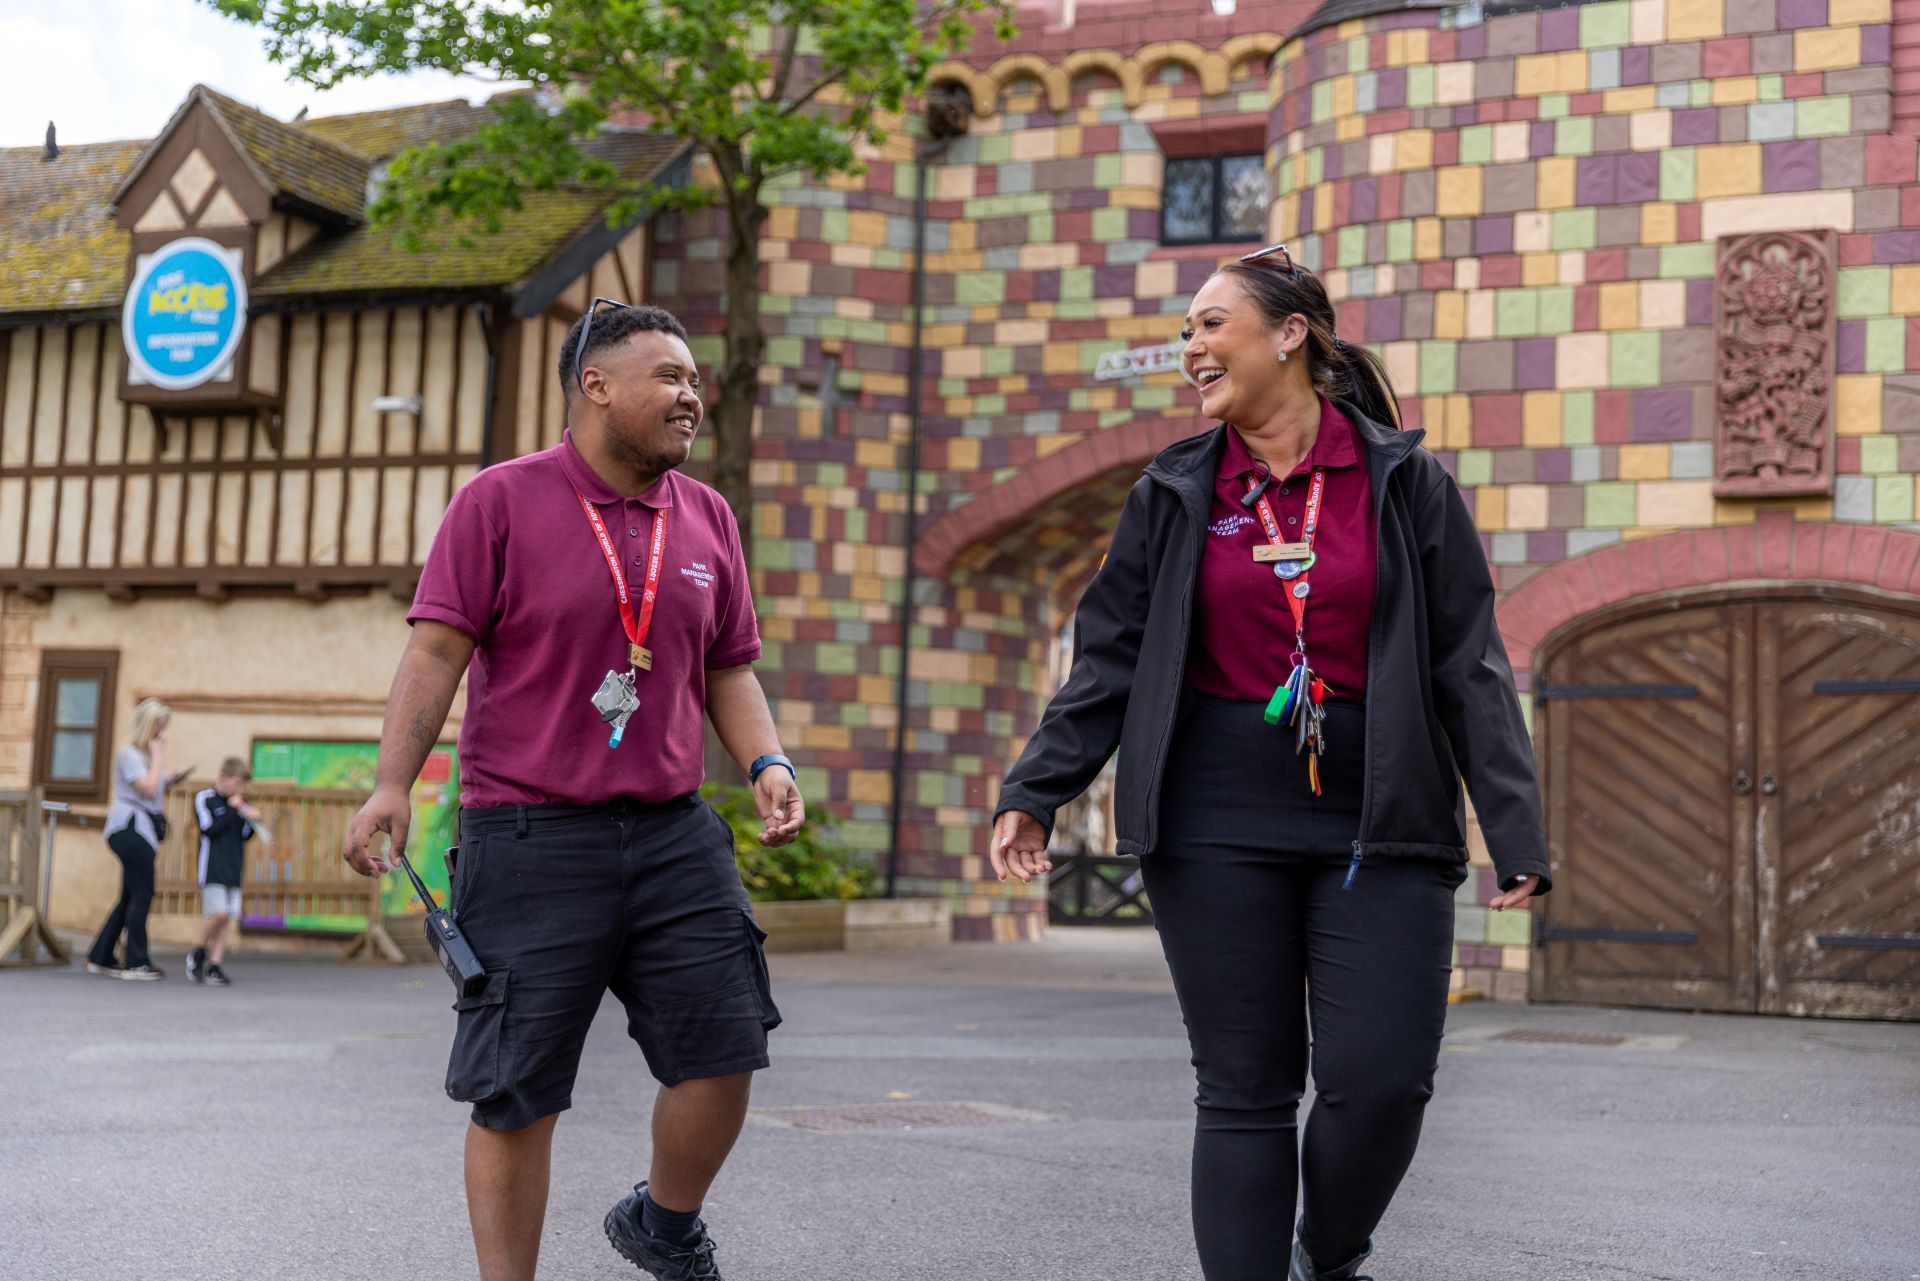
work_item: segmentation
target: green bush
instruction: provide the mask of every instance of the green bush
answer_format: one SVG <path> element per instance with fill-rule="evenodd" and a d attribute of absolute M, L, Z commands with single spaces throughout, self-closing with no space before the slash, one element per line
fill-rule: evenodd
<path fill-rule="evenodd" d="M 833 820 L 810 813 L 795 840 L 786 846 L 768 848 L 756 839 L 765 826 L 756 809 L 754 794 L 746 787 L 706 784 L 701 792 L 731 827 L 737 866 L 751 898 L 756 901 L 780 901 L 865 898 L 874 896 L 876 873 L 836 838 Z"/>

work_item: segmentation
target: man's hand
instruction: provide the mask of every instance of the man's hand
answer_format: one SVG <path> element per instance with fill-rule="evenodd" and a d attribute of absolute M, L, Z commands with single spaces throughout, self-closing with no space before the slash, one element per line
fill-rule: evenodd
<path fill-rule="evenodd" d="M 1038 819 L 1022 811 L 1008 810 L 1000 815 L 994 825 L 989 854 L 993 870 L 997 878 L 1004 881 L 1010 872 L 1023 883 L 1030 883 L 1035 877 L 1051 870 L 1053 864 L 1046 858 L 1047 834 Z"/>
<path fill-rule="evenodd" d="M 792 842 L 799 832 L 805 817 L 803 800 L 791 773 L 783 766 L 773 764 L 764 768 L 753 787 L 758 811 L 766 826 L 758 838 L 762 845 L 772 847 L 783 846 Z"/>
<path fill-rule="evenodd" d="M 389 854 L 395 859 L 405 850 L 410 823 L 410 798 L 407 790 L 390 786 L 378 788 L 350 822 L 342 857 L 357 872 L 366 877 L 379 877 L 394 865 L 388 858 L 377 853 L 374 845 L 376 833 L 385 832 L 390 838 Z"/>

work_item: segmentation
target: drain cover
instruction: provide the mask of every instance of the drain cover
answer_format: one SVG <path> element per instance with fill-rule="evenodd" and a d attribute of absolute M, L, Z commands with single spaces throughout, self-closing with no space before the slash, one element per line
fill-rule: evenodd
<path fill-rule="evenodd" d="M 1549 1029 L 1514 1029 L 1491 1036 L 1488 1040 L 1534 1044 L 1547 1044 L 1610 1047 L 1626 1044 L 1629 1038 L 1621 1035 Z"/>
<path fill-rule="evenodd" d="M 962 1128 L 1042 1122 L 1055 1119 L 1045 1114 L 988 1103 L 972 1102 L 920 1102 L 904 1103 L 754 1109 L 751 1115 L 761 1122 L 792 1128 L 820 1132 Z"/>

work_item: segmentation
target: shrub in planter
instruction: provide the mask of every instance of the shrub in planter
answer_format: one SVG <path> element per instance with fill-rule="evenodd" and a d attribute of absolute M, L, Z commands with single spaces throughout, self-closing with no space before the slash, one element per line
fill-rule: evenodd
<path fill-rule="evenodd" d="M 755 902 L 869 898 L 875 893 L 875 870 L 860 860 L 836 837 L 834 821 L 811 811 L 793 843 L 779 847 L 762 847 L 757 838 L 765 826 L 756 809 L 754 794 L 748 788 L 707 783 L 701 793 L 731 827 L 737 866 L 750 896 Z"/>

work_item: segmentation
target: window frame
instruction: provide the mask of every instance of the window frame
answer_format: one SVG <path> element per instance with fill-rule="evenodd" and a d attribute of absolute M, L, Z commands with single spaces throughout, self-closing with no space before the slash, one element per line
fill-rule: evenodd
<path fill-rule="evenodd" d="M 46 798 L 85 803 L 103 803 L 109 800 L 118 671 L 120 650 L 48 649 L 41 653 L 39 697 L 34 726 L 32 780 Z M 92 776 L 86 783 L 51 778 L 59 679 L 79 677 L 92 678 L 100 682 Z"/>
<path fill-rule="evenodd" d="M 1252 243 L 1262 239 L 1265 227 L 1243 234 L 1228 234 L 1224 226 L 1225 162 L 1232 160 L 1252 159 L 1261 165 L 1264 174 L 1264 156 L 1259 152 L 1234 151 L 1230 153 L 1209 153 L 1198 155 L 1168 156 L 1168 167 L 1175 163 L 1199 160 L 1207 163 L 1211 179 L 1210 221 L 1207 234 L 1196 237 L 1168 238 L 1165 213 L 1167 192 L 1166 176 L 1163 170 L 1161 211 L 1162 221 L 1159 243 L 1162 247 L 1177 248 L 1201 245 Z"/>

